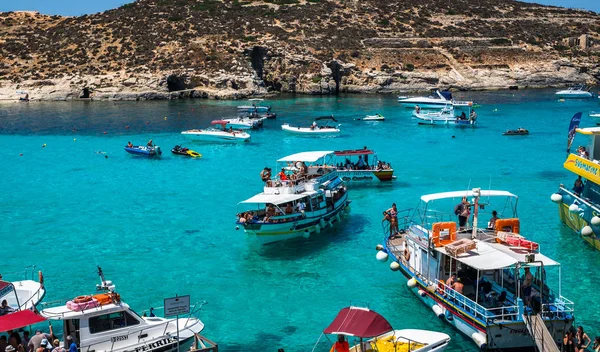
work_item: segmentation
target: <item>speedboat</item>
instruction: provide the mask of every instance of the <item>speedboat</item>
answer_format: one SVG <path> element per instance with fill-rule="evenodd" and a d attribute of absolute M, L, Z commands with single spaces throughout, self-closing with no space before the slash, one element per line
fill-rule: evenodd
<path fill-rule="evenodd" d="M 517 128 L 519 129 L 512 130 L 508 130 L 502 133 L 504 135 L 528 135 L 529 133 L 529 131 L 525 129 L 521 128 Z"/>
<path fill-rule="evenodd" d="M 534 329 L 536 337 L 543 333 L 549 346 L 562 340 L 563 335 L 573 324 L 574 303 L 561 294 L 561 264 L 541 253 L 539 244 L 523 236 L 521 224 L 517 214 L 518 197 L 508 191 L 475 189 L 422 195 L 418 207 L 399 212 L 397 216 L 397 228 L 391 233 L 389 227 L 392 223 L 384 220 L 384 245 L 377 245 L 377 260 L 384 263 L 391 257 L 390 270 L 401 273 L 402 279 L 417 298 L 430 309 L 432 314 L 466 335 L 482 350 L 514 350 L 532 349 L 537 345 L 539 350 L 550 350 L 539 346 L 540 339 L 531 337 Z M 524 275 L 534 276 L 529 290 L 522 289 L 521 282 Z M 464 216 L 465 208 L 472 211 Z M 462 216 L 456 224 L 457 214 Z"/>
<path fill-rule="evenodd" d="M 181 145 L 177 145 L 171 149 L 172 153 L 174 154 L 187 156 L 195 158 L 197 157 L 201 157 L 203 156 L 199 153 L 195 151 L 179 146 Z"/>
<path fill-rule="evenodd" d="M 46 291 L 44 287 L 44 280 L 42 272 L 38 270 L 38 281 L 25 278 L 24 280 L 10 281 L 4 281 L 0 275 L 0 302 L 6 300 L 9 307 L 15 312 L 30 309 L 34 309 L 40 302 L 44 298 Z M 34 275 L 33 265 L 25 269 L 25 277 Z M 28 272 L 31 268 L 31 273 Z"/>
<path fill-rule="evenodd" d="M 146 146 L 137 146 L 127 147 L 128 146 L 124 147 L 125 151 L 131 154 L 140 156 L 151 157 L 159 157 L 162 153 L 162 152 L 159 146 L 152 146 L 154 147 Z"/>
<path fill-rule="evenodd" d="M 368 115 L 361 119 L 357 119 L 359 120 L 366 121 L 385 121 L 385 117 L 383 115 L 379 114 L 374 114 L 376 115 Z"/>
<path fill-rule="evenodd" d="M 251 105 L 245 105 L 237 106 L 238 111 L 243 112 L 248 112 L 265 113 L 271 110 L 271 106 L 265 106 L 259 105 L 260 103 L 264 101 L 264 99 L 254 98 L 253 99 L 249 99 L 249 101 Z"/>
<path fill-rule="evenodd" d="M 413 116 L 422 119 L 429 119 L 444 120 L 448 120 L 455 119 L 455 115 L 454 108 L 450 105 L 445 105 L 441 110 L 435 111 L 427 111 L 419 107 L 415 107 L 413 111 Z"/>
<path fill-rule="evenodd" d="M 300 127 L 292 126 L 286 123 L 282 125 L 282 130 L 290 133 L 310 135 L 336 135 L 340 134 L 339 123 L 337 126 L 331 125 L 327 123 L 324 125 L 319 125 L 316 121 L 326 120 L 330 120 L 336 122 L 338 121 L 332 116 L 325 116 L 317 117 L 313 123 L 310 127 Z"/>
<path fill-rule="evenodd" d="M 102 269 L 98 266 L 98 273 L 101 279 L 101 284 L 95 286 L 95 293 L 81 295 L 66 301 L 54 302 L 55 305 L 41 310 L 40 315 L 46 319 L 62 322 L 63 338 L 60 345 L 69 348 L 69 343 L 65 337 L 70 335 L 78 344 L 78 351 L 150 351 L 154 352 L 165 351 L 188 351 L 192 348 L 198 347 L 198 342 L 208 340 L 199 334 L 204 329 L 204 325 L 198 316 L 202 306 L 190 305 L 189 310 L 176 318 L 166 318 L 157 316 L 153 313 L 154 309 L 150 308 L 150 317 L 145 313 L 141 315 L 132 310 L 128 304 L 121 300 L 121 295 L 115 291 L 115 286 L 110 280 L 105 280 Z M 215 348 L 201 351 L 216 351 L 217 345 L 211 341 Z M 189 300 L 189 296 L 181 296 L 182 300 Z"/>
<path fill-rule="evenodd" d="M 585 85 L 579 85 L 571 87 L 567 89 L 556 92 L 555 95 L 559 98 L 563 99 L 568 98 L 576 99 L 581 98 L 590 98 L 594 95 L 589 91 L 589 87 L 587 90 Z"/>
<path fill-rule="evenodd" d="M 239 131 L 231 130 L 233 131 L 226 131 L 214 129 L 208 128 L 210 129 L 197 129 L 189 130 L 181 132 L 181 134 L 191 139 L 192 140 L 206 142 L 224 142 L 228 143 L 249 142 L 251 136 L 247 132 Z"/>
<path fill-rule="evenodd" d="M 220 126 L 224 130 L 231 128 L 235 130 L 242 130 L 255 129 L 259 127 L 259 121 L 248 118 L 231 118 L 233 119 L 228 119 L 214 120 L 210 123 L 213 125 Z"/>
<path fill-rule="evenodd" d="M 402 352 L 443 352 L 448 345 L 451 339 L 447 334 L 433 331 L 413 329 L 394 330 L 389 322 L 382 316 L 376 312 L 367 308 L 351 306 L 342 309 L 337 315 L 332 323 L 324 330 L 322 334 L 329 334 L 338 335 L 338 344 L 346 343 L 340 341 L 342 336 L 355 339 L 347 342 L 353 346 L 349 348 L 349 352 L 373 352 L 377 351 Z M 319 344 L 320 338 L 315 346 Z"/>
<path fill-rule="evenodd" d="M 299 153 L 287 156 L 278 160 L 276 170 L 282 170 L 277 177 L 268 180 L 264 183 L 263 192 L 243 201 L 238 204 L 237 225 L 242 227 L 247 234 L 255 235 L 261 245 L 300 237 L 308 238 L 311 234 L 318 234 L 325 228 L 335 226 L 348 211 L 350 203 L 344 182 L 339 176 L 333 163 L 334 155 L 333 151 L 314 151 Z"/>
<path fill-rule="evenodd" d="M 398 97 L 398 102 L 402 105 L 407 108 L 415 108 L 417 105 L 421 108 L 442 108 L 448 105 L 452 105 L 455 109 L 468 108 L 472 107 L 473 103 L 472 101 L 456 101 L 454 100 L 450 91 L 440 91 L 439 89 L 435 89 L 430 96 L 426 97 Z"/>
<path fill-rule="evenodd" d="M 474 110 L 470 109 L 469 118 L 464 112 L 456 118 L 453 107 L 446 107 L 439 112 L 424 112 L 424 111 L 415 109 L 413 113 L 419 125 L 449 125 L 459 127 L 472 127 L 476 124 L 477 116 Z"/>
<path fill-rule="evenodd" d="M 337 168 L 337 172 L 344 182 L 350 184 L 391 181 L 396 178 L 393 174 L 394 172 L 390 164 L 378 160 L 377 155 L 373 150 L 365 149 L 334 151 L 335 158 L 334 162 Z"/>

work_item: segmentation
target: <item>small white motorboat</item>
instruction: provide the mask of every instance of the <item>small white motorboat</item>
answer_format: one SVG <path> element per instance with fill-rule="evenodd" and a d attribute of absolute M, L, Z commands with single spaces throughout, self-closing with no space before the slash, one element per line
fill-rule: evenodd
<path fill-rule="evenodd" d="M 589 114 L 590 117 L 599 118 L 600 118 L 600 112 L 592 111 L 590 111 Z"/>
<path fill-rule="evenodd" d="M 342 350 L 349 348 L 349 352 L 393 351 L 412 352 L 443 352 L 447 347 L 451 339 L 449 335 L 441 332 L 413 329 L 394 330 L 388 321 L 378 313 L 367 308 L 350 306 L 342 309 L 331 324 L 324 330 L 322 334 L 334 334 L 339 336 L 332 349 Z"/>
<path fill-rule="evenodd" d="M 341 131 L 339 128 L 330 126 L 305 127 L 300 127 L 292 126 L 288 124 L 282 124 L 282 130 L 290 133 L 310 135 L 339 135 Z"/>
<path fill-rule="evenodd" d="M 426 113 L 422 112 L 416 113 L 415 111 L 414 115 L 419 125 L 453 125 L 457 127 L 466 127 L 470 126 L 472 127 L 476 124 L 477 116 L 474 110 L 471 110 L 469 117 L 463 112 L 460 117 L 455 117 L 453 109 L 443 109 L 442 111 L 436 112 L 430 112 Z"/>
<path fill-rule="evenodd" d="M 357 120 L 368 121 L 385 121 L 385 117 L 383 115 L 379 114 L 374 114 L 376 115 L 368 115 L 361 119 L 360 118 Z"/>
<path fill-rule="evenodd" d="M 9 307 L 15 312 L 23 310 L 32 309 L 38 305 L 45 295 L 46 293 L 43 282 L 43 275 L 40 270 L 38 273 L 38 281 L 31 280 L 9 281 L 3 281 L 0 276 L 0 301 L 6 300 Z M 28 276 L 29 272 L 27 269 L 24 276 Z M 30 274 L 33 276 L 33 269 Z M 28 267 L 30 270 L 32 267 Z"/>
<path fill-rule="evenodd" d="M 563 99 L 567 98 L 568 99 L 570 98 L 573 99 L 590 98 L 594 95 L 589 91 L 589 87 L 587 90 L 585 85 L 579 85 L 577 86 L 569 87 L 569 88 L 565 90 L 561 90 L 555 93 L 555 95 L 559 98 Z"/>
<path fill-rule="evenodd" d="M 259 105 L 264 99 L 255 98 L 253 99 L 249 99 L 250 104 L 252 105 L 245 105 L 237 106 L 238 111 L 242 112 L 259 113 L 265 113 L 270 111 L 272 107 L 268 106 Z"/>
<path fill-rule="evenodd" d="M 209 128 L 209 129 L 199 129 L 187 130 L 180 133 L 192 140 L 196 141 L 207 142 L 223 142 L 228 143 L 249 142 L 251 137 L 247 132 L 236 130 L 230 131 L 226 131 Z"/>
<path fill-rule="evenodd" d="M 228 119 L 214 120 L 210 123 L 213 125 L 220 126 L 224 130 L 231 128 L 238 130 L 242 130 L 255 129 L 259 127 L 259 120 L 256 120 L 248 118 L 232 118 Z"/>

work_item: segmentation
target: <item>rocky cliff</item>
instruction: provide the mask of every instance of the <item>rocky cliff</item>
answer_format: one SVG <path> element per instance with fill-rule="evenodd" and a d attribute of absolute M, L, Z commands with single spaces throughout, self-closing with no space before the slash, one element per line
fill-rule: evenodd
<path fill-rule="evenodd" d="M 158 99 L 185 97 L 235 98 L 272 92 L 292 92 L 314 94 L 330 94 L 338 92 L 395 92 L 423 90 L 435 87 L 462 89 L 502 89 L 510 86 L 529 87 L 556 86 L 583 82 L 594 84 L 600 80 L 600 49 L 593 46 L 594 41 L 600 44 L 600 15 L 591 12 L 544 6 L 508 0 L 400 0 L 139 0 L 114 10 L 78 17 L 49 16 L 28 12 L 0 13 L 0 99 L 14 99 L 17 91 L 27 91 L 32 99 Z M 586 33 L 591 40 L 578 38 Z M 592 44 L 591 48 L 581 49 L 586 44 Z"/>

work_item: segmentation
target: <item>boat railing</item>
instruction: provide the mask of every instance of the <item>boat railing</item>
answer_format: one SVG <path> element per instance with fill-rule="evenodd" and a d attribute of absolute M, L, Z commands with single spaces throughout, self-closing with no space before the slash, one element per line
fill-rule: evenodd
<path fill-rule="evenodd" d="M 34 277 L 37 266 L 35 265 L 29 265 L 20 270 L 12 272 L 2 272 L 3 276 L 17 276 L 24 275 L 22 276 L 24 280 L 31 280 L 35 281 L 35 277 Z M 8 281 L 7 278 L 3 278 L 3 280 Z"/>
<path fill-rule="evenodd" d="M 503 306 L 491 308 L 487 308 L 479 304 L 448 286 L 441 280 L 436 283 L 430 282 L 430 286 L 433 285 L 438 290 L 438 294 L 442 295 L 448 300 L 452 301 L 453 304 L 464 312 L 473 316 L 477 319 L 481 319 L 487 322 L 495 320 L 511 320 L 515 321 L 520 319 L 518 306 Z"/>
<path fill-rule="evenodd" d="M 600 208 L 598 205 L 594 204 L 587 200 L 581 197 L 576 195 L 571 191 L 567 189 L 563 186 L 561 185 L 559 188 L 561 192 L 562 192 L 568 195 L 574 199 L 579 203 L 583 204 L 597 212 L 600 212 Z"/>
<path fill-rule="evenodd" d="M 573 302 L 561 295 L 552 302 L 542 304 L 541 307 L 542 313 L 544 317 L 554 319 L 565 319 L 567 314 L 571 316 L 574 312 L 574 302 Z"/>

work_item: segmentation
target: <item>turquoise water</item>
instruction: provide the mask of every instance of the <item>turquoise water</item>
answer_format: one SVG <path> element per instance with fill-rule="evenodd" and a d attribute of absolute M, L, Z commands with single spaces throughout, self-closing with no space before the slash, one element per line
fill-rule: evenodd
<path fill-rule="evenodd" d="M 563 295 L 575 301 L 577 324 L 584 325 L 592 337 L 599 333 L 597 304 L 600 273 L 596 270 L 600 254 L 559 223 L 557 208 L 549 199 L 562 181 L 569 186 L 576 178 L 561 167 L 565 157 L 567 127 L 573 113 L 584 111 L 583 127 L 591 124 L 586 112 L 600 109 L 598 100 L 557 102 L 552 90 L 458 93 L 456 98 L 471 98 L 484 106 L 478 110 L 480 126 L 475 129 L 417 126 L 408 109 L 401 108 L 393 96 L 282 97 L 269 102 L 278 114 L 277 120 L 265 121 L 265 129 L 252 133 L 252 142 L 246 145 L 201 145 L 180 138 L 180 130 L 207 126 L 212 119 L 233 116 L 239 102 L 195 100 L 164 102 L 61 102 L 0 105 L 0 159 L 2 174 L 0 188 L 0 238 L 4 243 L 1 273 L 16 272 L 33 263 L 44 271 L 48 292 L 46 300 L 64 299 L 91 292 L 97 282 L 96 265 L 101 265 L 108 279 L 113 281 L 125 300 L 139 313 L 151 306 L 162 306 L 162 298 L 191 293 L 192 301 L 208 300 L 202 314 L 206 336 L 220 343 L 221 351 L 309 351 L 342 306 L 366 304 L 386 317 L 395 328 L 421 328 L 446 332 L 452 336 L 450 351 L 477 350 L 472 342 L 439 320 L 409 292 L 401 276 L 375 260 L 375 245 L 382 242 L 381 211 L 395 201 L 400 209 L 416 206 L 420 194 L 477 187 L 508 190 L 520 196 L 519 209 L 523 234 L 540 243 L 543 252 L 563 263 Z M 260 247 L 255 239 L 235 229 L 236 204 L 262 190 L 259 173 L 265 165 L 273 167 L 277 158 L 300 151 L 358 148 L 369 146 L 394 167 L 398 178 L 393 184 L 351 189 L 352 214 L 340 227 L 312 238 Z M 310 124 L 314 116 L 334 114 L 342 125 L 341 138 L 310 138 L 285 135 L 279 128 L 283 122 Z M 131 157 L 122 150 L 127 141 L 142 145 L 152 138 L 164 151 L 161 161 Z M 204 154 L 199 161 L 172 155 L 169 149 L 178 143 Z M 388 117 L 383 123 L 352 120 L 375 112 Z M 530 129 L 530 136 L 501 136 L 502 131 L 519 127 Z M 328 351 L 329 343 L 322 343 L 317 350 Z"/>

